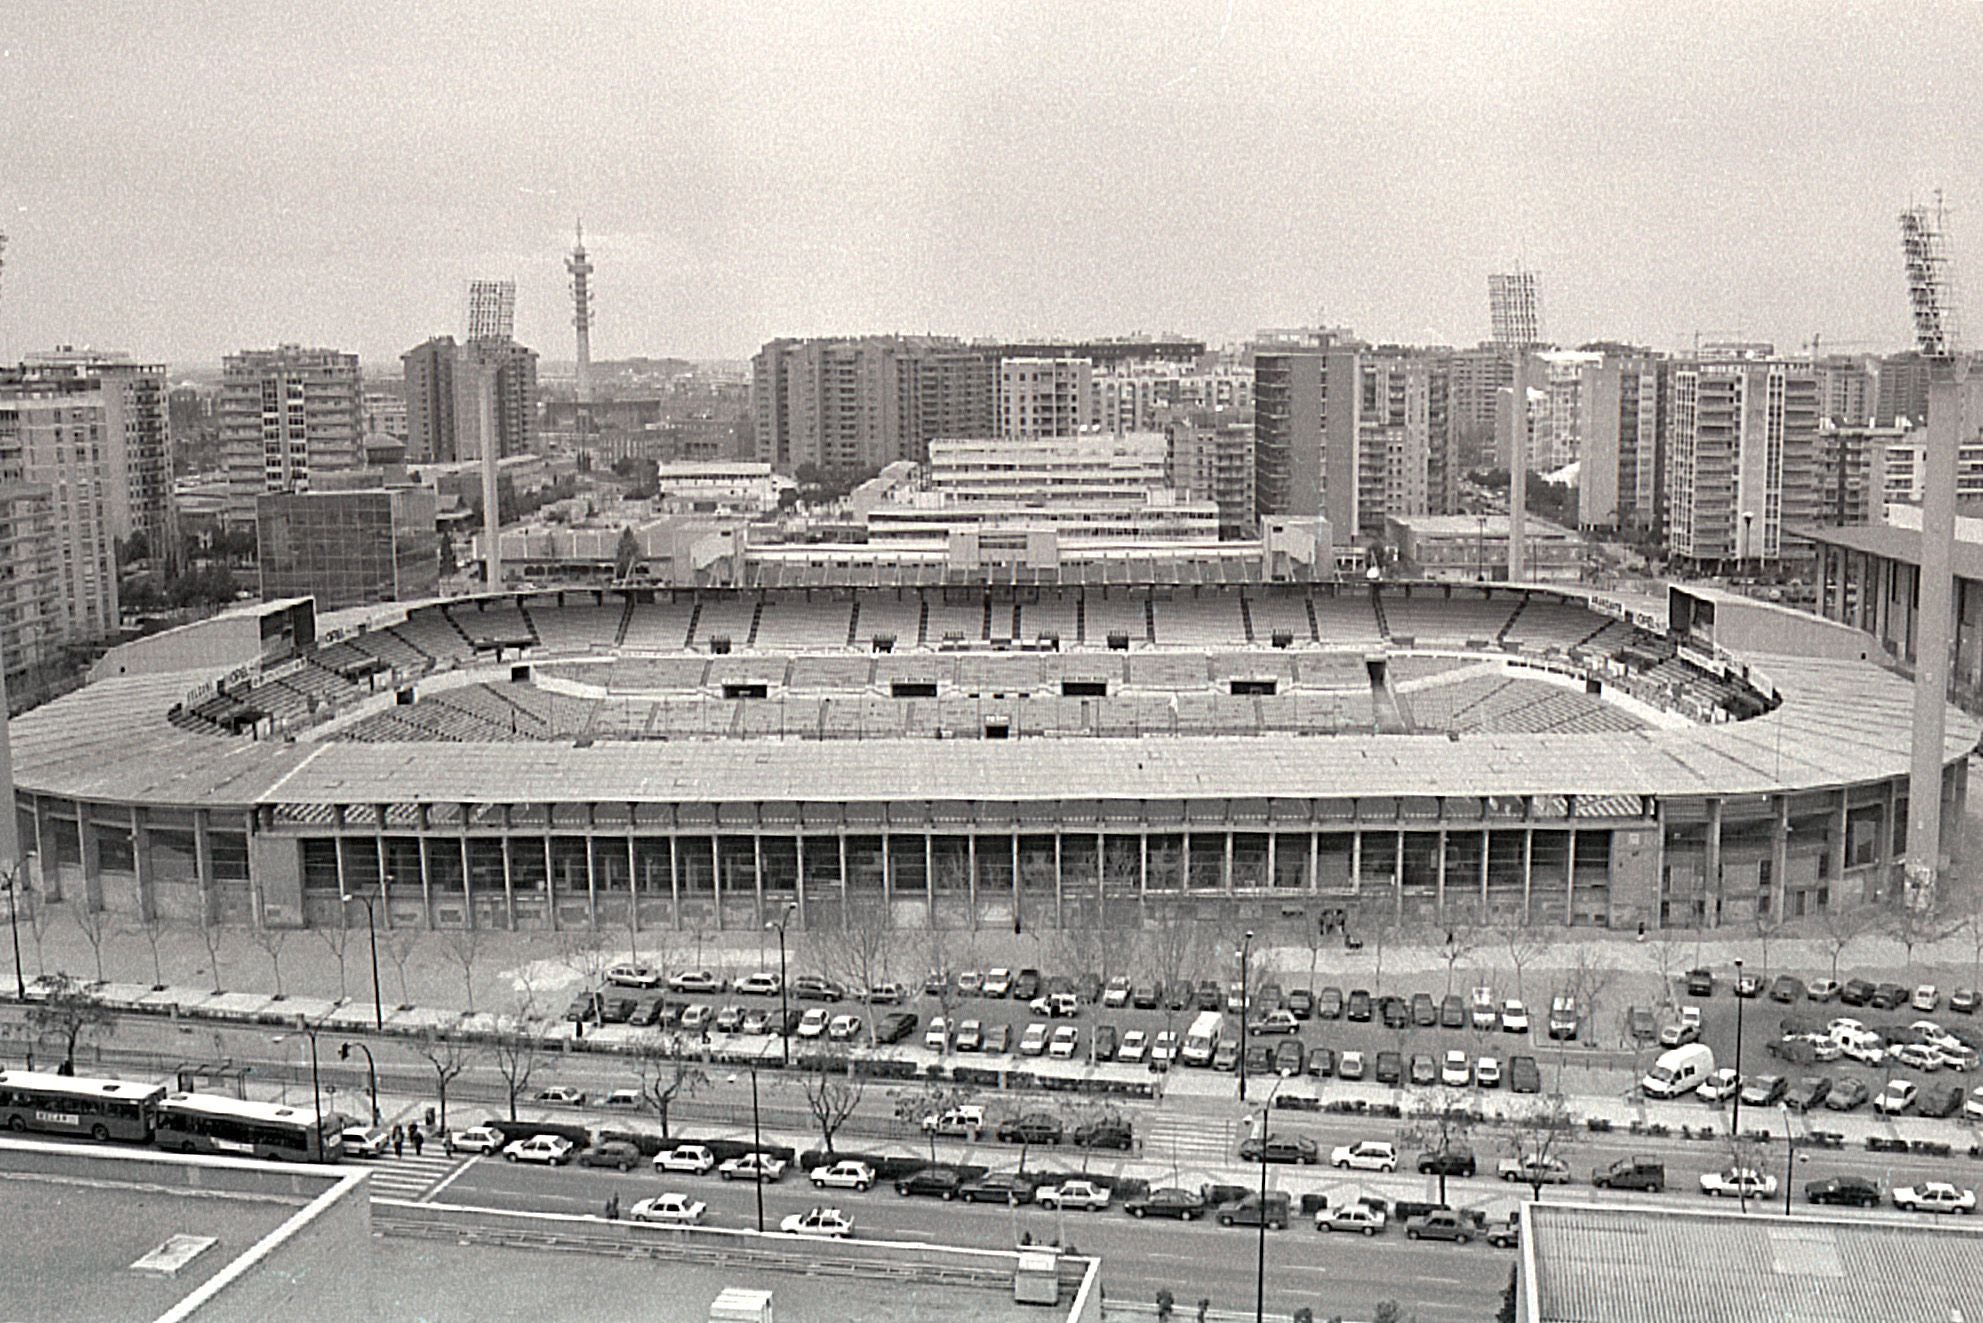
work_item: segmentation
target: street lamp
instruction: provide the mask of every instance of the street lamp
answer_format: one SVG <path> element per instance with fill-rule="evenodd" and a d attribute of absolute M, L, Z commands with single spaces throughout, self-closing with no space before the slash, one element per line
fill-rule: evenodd
<path fill-rule="evenodd" d="M 8 910 L 12 932 L 13 954 L 16 971 L 17 997 L 22 1002 L 26 1001 L 24 975 L 18 929 L 18 908 L 20 888 L 16 870 L 5 873 L 4 889 L 8 897 Z"/>
<path fill-rule="evenodd" d="M 317 1029 L 308 1022 L 307 1017 L 298 1015 L 298 1027 L 306 1036 L 309 1047 L 315 1118 L 314 1123 L 320 1145 L 323 1125 L 322 1101 L 316 1038 Z"/>
<path fill-rule="evenodd" d="M 376 1066 L 372 1051 L 366 1044 L 346 1041 L 340 1045 L 339 1054 L 341 1060 L 348 1060 L 354 1047 L 364 1053 L 368 1066 L 368 1080 L 371 1109 L 371 1122 L 375 1127 L 380 1122 L 380 1111 L 378 1105 L 378 1088 Z"/>
<path fill-rule="evenodd" d="M 1248 965 L 1251 943 L 1256 935 L 1250 930 L 1245 933 L 1240 953 L 1240 1014 L 1239 1053 L 1237 1065 L 1238 1096 L 1243 1103 L 1247 1097 L 1246 1059 L 1248 1032 L 1247 1024 L 1248 1006 Z"/>
<path fill-rule="evenodd" d="M 1782 1111 L 1787 1143 L 1785 1173 L 1783 1182 L 1784 1204 L 1784 1212 L 1787 1217 L 1792 1215 L 1792 1197 L 1791 1192 L 1793 1181 L 1795 1157 L 1795 1135 L 1788 1107 L 1784 1106 Z"/>
<path fill-rule="evenodd" d="M 763 1158 L 759 1105 L 757 1064 L 753 1061 L 747 1064 L 751 1080 L 754 1163 L 759 1164 L 755 1172 L 756 1200 L 756 1223 L 759 1234 L 764 1231 L 763 1174 L 761 1165 Z M 733 1074 L 728 1077 L 730 1082 L 735 1082 L 737 1076 Z"/>
<path fill-rule="evenodd" d="M 1267 1200 L 1268 1194 L 1268 1128 L 1271 1105 L 1275 1096 L 1288 1077 L 1282 1076 L 1276 1083 L 1263 1103 L 1261 1119 L 1257 1132 L 1260 1159 L 1259 1218 L 1256 1272 L 1256 1323 L 1264 1323 L 1264 1289 L 1266 1237 L 1268 1218 Z"/>
<path fill-rule="evenodd" d="M 778 935 L 780 964 L 779 990 L 781 1011 L 780 1033 L 783 1067 L 790 1068 L 790 1035 L 788 994 L 786 986 L 786 927 L 797 907 L 796 900 L 787 903 L 781 917 L 766 924 L 767 929 L 775 929 Z M 753 1070 L 753 1086 L 755 1098 L 755 1074 Z M 760 1208 L 760 1231 L 762 1221 Z"/>
<path fill-rule="evenodd" d="M 354 900 L 362 901 L 367 911 L 375 1008 L 375 1027 L 383 1032 L 382 1002 L 380 988 L 376 926 L 372 898 L 361 894 L 341 893 L 340 901 L 347 904 Z"/>
<path fill-rule="evenodd" d="M 1734 1068 L 1736 1076 L 1731 1133 L 1733 1139 L 1739 1140 L 1741 1133 L 1740 1127 L 1742 1094 L 1742 1029 L 1744 998 L 1741 993 L 1744 962 L 1739 958 L 1734 961 L 1737 1010 Z"/>

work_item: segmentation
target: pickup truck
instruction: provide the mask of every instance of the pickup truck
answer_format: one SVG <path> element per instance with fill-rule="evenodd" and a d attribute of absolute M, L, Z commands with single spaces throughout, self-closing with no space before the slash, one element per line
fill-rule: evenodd
<path fill-rule="evenodd" d="M 1463 1244 L 1486 1234 L 1485 1221 L 1479 1213 L 1471 1210 L 1444 1209 L 1431 1212 L 1410 1219 L 1406 1224 L 1406 1237 L 1413 1240 L 1445 1240 Z"/>

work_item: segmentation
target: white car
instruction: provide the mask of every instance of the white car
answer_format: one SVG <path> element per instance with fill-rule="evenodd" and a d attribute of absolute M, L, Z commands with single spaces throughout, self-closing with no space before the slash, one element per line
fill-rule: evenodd
<path fill-rule="evenodd" d="M 1164 1030 L 1159 1032 L 1153 1041 L 1150 1053 L 1151 1063 L 1169 1063 L 1177 1059 L 1179 1044 L 1179 1034 L 1171 1030 Z"/>
<path fill-rule="evenodd" d="M 1898 1187 L 1891 1192 L 1892 1203 L 1899 1209 L 1924 1212 L 1969 1214 L 1974 1212 L 1976 1204 L 1976 1192 L 1947 1183 L 1929 1181 L 1916 1186 Z"/>
<path fill-rule="evenodd" d="M 993 998 L 1002 998 L 1010 995 L 1013 979 L 1011 969 L 1004 967 L 995 967 L 985 974 L 980 989 L 983 996 Z"/>
<path fill-rule="evenodd" d="M 1109 1205 L 1111 1196 L 1108 1188 L 1089 1181 L 1079 1179 L 1066 1181 L 1057 1186 L 1043 1186 L 1036 1193 L 1036 1200 L 1042 1207 L 1098 1211 L 1106 1209 Z"/>
<path fill-rule="evenodd" d="M 814 1207 L 806 1212 L 789 1215 L 780 1221 L 780 1230 L 788 1234 L 842 1238 L 852 1235 L 853 1221 L 836 1208 Z"/>
<path fill-rule="evenodd" d="M 1967 1073 L 1979 1068 L 1979 1055 L 1976 1050 L 1963 1045 L 1952 1047 L 1937 1047 L 1941 1063 L 1946 1068 L 1959 1073 Z"/>
<path fill-rule="evenodd" d="M 613 1109 L 638 1109 L 646 1106 L 642 1090 L 638 1088 L 622 1087 L 611 1091 L 602 1098 L 602 1106 Z"/>
<path fill-rule="evenodd" d="M 669 1193 L 637 1201 L 628 1212 L 631 1220 L 664 1224 L 691 1225 L 700 1222 L 706 1210 L 706 1204 L 677 1193 Z"/>
<path fill-rule="evenodd" d="M 1924 1044 L 1906 1043 L 1893 1046 L 1888 1055 L 1892 1060 L 1904 1066 L 1925 1072 L 1933 1072 L 1941 1069 L 1943 1062 L 1942 1054 L 1938 1048 Z"/>
<path fill-rule="evenodd" d="M 1501 1014 L 1501 1025 L 1504 1032 L 1516 1034 L 1527 1034 L 1530 1030 L 1530 1016 L 1521 1000 L 1510 999 L 1503 1002 Z"/>
<path fill-rule="evenodd" d="M 1740 1090 L 1740 1078 L 1733 1069 L 1724 1067 L 1713 1072 L 1697 1087 L 1697 1096 L 1708 1103 L 1719 1103 L 1732 1097 Z"/>
<path fill-rule="evenodd" d="M 1843 989 L 1841 983 L 1835 979 L 1826 978 L 1814 980 L 1807 985 L 1806 995 L 1809 1000 L 1816 1002 L 1827 1002 L 1835 1000 Z"/>
<path fill-rule="evenodd" d="M 683 1030 L 691 1032 L 699 1031 L 711 1025 L 715 1019 L 716 1011 L 715 1007 L 706 1003 L 697 1003 L 686 1006 L 679 1025 Z"/>
<path fill-rule="evenodd" d="M 768 972 L 758 972 L 745 976 L 737 981 L 733 989 L 736 993 L 748 995 L 777 996 L 781 990 L 782 984 L 779 974 Z"/>
<path fill-rule="evenodd" d="M 344 1155 L 348 1157 L 382 1157 L 390 1144 L 390 1132 L 380 1127 L 348 1127 L 342 1133 L 342 1146 Z"/>
<path fill-rule="evenodd" d="M 1354 1081 L 1363 1079 L 1368 1071 L 1364 1052 L 1353 1049 L 1348 1049 L 1339 1053 L 1336 1068 L 1337 1076 L 1341 1079 Z"/>
<path fill-rule="evenodd" d="M 1964 1047 L 1960 1039 L 1951 1034 L 1936 1021 L 1924 1019 L 1913 1022 L 1908 1027 L 1923 1043 L 1942 1050 L 1960 1049 Z"/>
<path fill-rule="evenodd" d="M 1497 1176 L 1506 1182 L 1534 1185 L 1547 1184 L 1569 1184 L 1573 1178 L 1569 1165 L 1559 1157 L 1532 1154 L 1525 1157 L 1510 1157 L 1501 1159 L 1497 1166 Z"/>
<path fill-rule="evenodd" d="M 705 970 L 680 971 L 668 980 L 669 988 L 678 993 L 710 993 L 722 991 L 723 981 L 713 972 Z"/>
<path fill-rule="evenodd" d="M 1940 1005 L 1940 994 L 1936 985 L 1924 984 L 1919 986 L 1913 991 L 1910 1001 L 1913 1008 L 1923 1012 L 1934 1012 Z"/>
<path fill-rule="evenodd" d="M 1769 1198 L 1777 1192 L 1778 1185 L 1775 1177 L 1751 1168 L 1732 1168 L 1722 1171 L 1705 1173 L 1699 1178 L 1703 1192 L 1712 1197 L 1734 1197 Z"/>
<path fill-rule="evenodd" d="M 1453 1049 L 1446 1051 L 1441 1069 L 1441 1083 L 1447 1087 L 1463 1088 L 1472 1085 L 1472 1067 L 1464 1050 Z"/>
<path fill-rule="evenodd" d="M 1838 1039 L 1841 1055 L 1865 1065 L 1878 1066 L 1886 1060 L 1887 1052 L 1879 1043 L 1875 1035 Z"/>
<path fill-rule="evenodd" d="M 802 1039 L 820 1038 L 826 1031 L 831 1021 L 831 1015 L 826 1009 L 815 1007 L 805 1011 L 797 1027 L 797 1036 Z"/>
<path fill-rule="evenodd" d="M 548 1165 L 562 1165 L 570 1160 L 574 1147 L 571 1141 L 555 1135 L 540 1135 L 515 1141 L 505 1146 L 502 1152 L 506 1160 L 513 1162 L 523 1161 L 541 1163 Z"/>
<path fill-rule="evenodd" d="M 606 972 L 607 981 L 617 986 L 641 988 L 652 988 L 660 986 L 662 980 L 659 972 L 650 965 L 640 962 L 629 961 L 614 964 Z"/>
<path fill-rule="evenodd" d="M 1472 989 L 1470 1017 L 1473 1028 L 1478 1031 L 1492 1031 L 1499 1026 L 1499 1015 L 1496 1009 L 1491 988 L 1483 986 Z"/>
<path fill-rule="evenodd" d="M 1108 981 L 1103 995 L 1102 1004 L 1110 1008 L 1119 1008 L 1127 1005 L 1131 991 L 1131 981 L 1125 976 L 1115 976 Z"/>
<path fill-rule="evenodd" d="M 1383 1231 L 1387 1223 L 1386 1213 L 1364 1203 L 1358 1202 L 1331 1209 L 1326 1207 L 1316 1213 L 1316 1227 L 1321 1232 L 1352 1232 L 1371 1237 Z"/>
<path fill-rule="evenodd" d="M 926 1049 L 940 1052 L 944 1050 L 948 1043 L 949 1026 L 943 1016 L 932 1016 L 927 1026 L 924 1040 Z"/>
<path fill-rule="evenodd" d="M 1148 1055 L 1150 1046 L 1148 1034 L 1142 1029 L 1131 1029 L 1125 1032 L 1118 1047 L 1117 1060 L 1128 1063 L 1139 1063 L 1145 1061 Z"/>
<path fill-rule="evenodd" d="M 1983 1120 L 1983 1086 L 1979 1086 L 1971 1090 L 1964 1104 L 1963 1113 L 1965 1118 L 1973 1120 Z"/>
<path fill-rule="evenodd" d="M 1037 1057 L 1044 1055 L 1049 1039 L 1049 1032 L 1047 1024 L 1036 1022 L 1027 1026 L 1021 1039 L 1018 1050 L 1021 1055 Z"/>
<path fill-rule="evenodd" d="M 491 1127 L 483 1126 L 452 1132 L 452 1147 L 458 1151 L 493 1154 L 502 1150 L 504 1142 L 501 1132 Z"/>
<path fill-rule="evenodd" d="M 1064 1025 L 1055 1029 L 1052 1035 L 1048 1054 L 1055 1059 L 1073 1059 L 1078 1049 L 1080 1032 L 1078 1027 L 1073 1025 Z"/>
<path fill-rule="evenodd" d="M 863 1021 L 858 1015 L 843 1013 L 832 1018 L 827 1027 L 827 1037 L 834 1041 L 849 1041 L 859 1037 L 863 1028 Z"/>
<path fill-rule="evenodd" d="M 1872 1102 L 1873 1109 L 1885 1115 L 1897 1115 L 1912 1109 L 1918 1097 L 1918 1086 L 1907 1080 L 1890 1080 Z"/>
<path fill-rule="evenodd" d="M 718 1173 L 725 1181 L 750 1179 L 765 1183 L 775 1183 L 782 1179 L 786 1166 L 785 1160 L 760 1152 L 752 1152 L 725 1160 L 717 1168 Z"/>
<path fill-rule="evenodd" d="M 1870 1032 L 1862 1021 L 1851 1017 L 1835 1017 L 1827 1023 L 1826 1032 L 1832 1037 L 1841 1039 L 1849 1035 L 1863 1035 Z"/>
<path fill-rule="evenodd" d="M 939 1114 L 928 1114 L 922 1119 L 921 1126 L 925 1132 L 947 1137 L 964 1137 L 976 1139 L 985 1126 L 985 1111 L 981 1105 L 969 1104 L 952 1107 Z"/>
<path fill-rule="evenodd" d="M 568 1086 L 553 1086 L 541 1090 L 536 1094 L 535 1101 L 542 1103 L 566 1105 L 584 1105 L 585 1095 L 581 1090 Z"/>
<path fill-rule="evenodd" d="M 862 1162 L 844 1159 L 829 1166 L 820 1166 L 809 1173 L 809 1179 L 816 1188 L 837 1188 L 864 1191 L 874 1185 L 875 1175 L 873 1168 Z"/>
<path fill-rule="evenodd" d="M 1497 1058 L 1485 1055 L 1478 1058 L 1474 1066 L 1474 1079 L 1478 1087 L 1486 1089 L 1499 1087 L 1502 1080 L 1502 1068 Z"/>
<path fill-rule="evenodd" d="M 1362 1141 L 1353 1145 L 1337 1146 L 1332 1150 L 1331 1161 L 1335 1168 L 1389 1173 L 1395 1171 L 1397 1164 L 1396 1145 L 1387 1141 Z"/>
<path fill-rule="evenodd" d="M 698 1175 L 705 1175 L 716 1166 L 716 1160 L 713 1154 L 707 1147 L 700 1145 L 681 1145 L 674 1148 L 663 1150 L 654 1157 L 653 1165 L 657 1170 Z"/>

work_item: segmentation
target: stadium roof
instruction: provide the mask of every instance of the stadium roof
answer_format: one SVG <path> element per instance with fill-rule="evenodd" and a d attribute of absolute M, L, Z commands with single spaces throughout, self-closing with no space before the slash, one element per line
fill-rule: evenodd
<path fill-rule="evenodd" d="M 1843 1323 L 1909 1319 L 1932 1323 L 1983 1318 L 1983 1238 L 1972 1232 L 1923 1224 L 1839 1220 L 1810 1216 L 1757 1216 L 1689 1209 L 1530 1203 L 1523 1242 L 1526 1309 L 1521 1316 L 1533 1323 Z"/>
<path fill-rule="evenodd" d="M 1913 565 L 1920 564 L 1921 533 L 1918 529 L 1880 523 L 1848 526 L 1794 526 L 1790 532 L 1818 543 L 1876 555 L 1896 562 Z M 1959 538 L 1953 543 L 1953 570 L 1959 578 L 1983 581 L 1983 544 Z"/>
<path fill-rule="evenodd" d="M 1675 729 L 1572 735 L 1372 735 L 1098 738 L 603 741 L 584 747 L 545 741 L 478 744 L 255 740 L 192 733 L 170 725 L 165 714 L 200 677 L 183 674 L 119 678 L 88 686 L 13 720 L 16 781 L 28 790 L 92 801 L 192 806 L 444 802 L 1026 801 L 1548 794 L 1673 796 L 1763 794 L 1786 788 L 1820 789 L 1908 773 L 1912 694 L 1908 683 L 1866 663 L 1759 655 L 1751 660 L 1786 696 L 1777 711 L 1748 721 Z M 1979 723 L 1951 707 L 1945 749 L 1951 762 L 1977 746 Z"/>

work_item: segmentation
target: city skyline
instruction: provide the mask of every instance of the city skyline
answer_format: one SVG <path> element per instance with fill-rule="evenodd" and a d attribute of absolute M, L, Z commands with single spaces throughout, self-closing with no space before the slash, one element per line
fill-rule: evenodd
<path fill-rule="evenodd" d="M 1785 16 L 1694 10 L 1718 35 L 1705 45 L 1686 9 L 1274 9 L 1230 3 L 1099 15 L 1047 11 L 656 11 L 603 5 L 571 25 L 548 5 L 498 13 L 360 6 L 335 28 L 217 4 L 194 26 L 105 7 L 27 5 L 0 21 L 17 131 L 0 151 L 9 262 L 0 296 L 0 358 L 62 342 L 113 345 L 178 365 L 212 363 L 248 344 L 326 343 L 381 363 L 454 324 L 469 279 L 517 279 L 517 338 L 560 363 L 572 354 L 563 258 L 579 215 L 598 268 L 595 355 L 744 359 L 767 338 L 889 330 L 1011 337 L 1175 332 L 1225 344 L 1272 324 L 1345 323 L 1372 340 L 1471 344 L 1488 336 L 1487 276 L 1516 262 L 1539 273 L 1556 342 L 1611 338 L 1681 349 L 1695 336 L 1896 350 L 1910 339 L 1890 234 L 1897 205 L 1946 189 L 1962 245 L 1964 203 L 1983 193 L 1983 115 L 1961 89 L 1983 58 L 1983 37 L 1951 7 L 1866 10 L 1814 6 Z M 103 206 L 103 179 L 142 196 Z"/>

